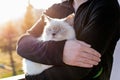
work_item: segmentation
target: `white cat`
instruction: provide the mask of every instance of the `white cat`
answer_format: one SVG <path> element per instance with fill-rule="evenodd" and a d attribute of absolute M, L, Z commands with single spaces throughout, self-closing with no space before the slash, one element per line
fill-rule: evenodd
<path fill-rule="evenodd" d="M 47 24 L 46 25 L 43 32 L 41 37 L 38 38 L 38 40 L 42 41 L 40 40 L 47 41 L 52 40 L 57 41 L 64 40 L 75 39 L 75 32 L 73 28 L 73 24 L 74 16 L 73 14 L 69 15 L 68 17 L 61 19 L 57 19 L 53 18 L 55 19 L 49 17 L 45 15 L 44 16 L 45 19 Z M 24 72 L 28 74 L 29 75 L 34 75 L 39 74 L 44 71 L 44 70 L 49 68 L 53 66 L 51 65 L 47 65 L 34 62 L 30 61 L 31 60 L 24 59 L 23 62 L 23 68 Z"/>

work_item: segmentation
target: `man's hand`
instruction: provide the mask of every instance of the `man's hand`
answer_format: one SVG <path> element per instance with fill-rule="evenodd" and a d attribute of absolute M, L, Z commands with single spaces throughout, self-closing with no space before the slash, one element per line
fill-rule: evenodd
<path fill-rule="evenodd" d="M 87 44 L 84 42 L 77 40 L 69 40 L 67 41 L 66 41 L 63 54 L 63 62 L 68 65 L 81 67 L 90 68 L 94 66 L 95 65 L 99 65 L 97 64 L 101 61 L 100 58 L 101 57 L 100 53 L 93 49 L 91 47 L 89 44 Z"/>

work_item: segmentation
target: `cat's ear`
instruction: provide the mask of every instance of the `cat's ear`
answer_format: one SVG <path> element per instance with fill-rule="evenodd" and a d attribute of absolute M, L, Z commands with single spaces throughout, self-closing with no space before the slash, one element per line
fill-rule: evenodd
<path fill-rule="evenodd" d="M 44 14 L 42 16 L 44 17 L 45 21 L 45 22 L 49 22 L 53 19 L 48 16 Z"/>
<path fill-rule="evenodd" d="M 73 13 L 69 15 L 65 18 L 65 22 L 69 23 L 72 27 L 74 24 L 74 20 L 75 14 Z"/>

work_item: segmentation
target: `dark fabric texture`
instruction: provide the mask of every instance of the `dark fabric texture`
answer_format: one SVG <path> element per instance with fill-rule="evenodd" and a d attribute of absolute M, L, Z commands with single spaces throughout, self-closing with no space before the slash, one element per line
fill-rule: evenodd
<path fill-rule="evenodd" d="M 23 57 L 33 61 L 46 64 L 50 64 L 54 65 L 53 67 L 46 70 L 42 73 L 37 75 L 36 78 L 32 80 L 37 80 L 39 75 L 40 75 L 44 74 L 44 78 L 45 77 L 49 80 L 109 80 L 112 66 L 113 58 L 113 54 L 115 46 L 120 36 L 119 31 L 119 26 L 120 28 L 119 21 L 119 9 L 118 5 L 117 0 L 90 0 L 81 5 L 76 13 L 74 23 L 74 27 L 76 34 L 76 38 L 79 40 L 85 41 L 87 43 L 91 44 L 93 48 L 100 52 L 102 56 L 101 59 L 103 60 L 98 64 L 100 65 L 95 66 L 92 68 L 86 68 L 71 66 L 65 65 L 62 60 L 62 55 L 65 42 L 66 41 L 61 41 L 57 42 L 53 41 L 43 42 L 42 41 L 38 42 L 35 37 L 34 38 L 31 32 L 29 35 L 25 35 L 19 40 L 17 50 L 18 54 Z M 73 12 L 74 12 L 73 7 L 70 7 L 69 3 L 67 2 L 65 2 L 61 4 L 55 4 L 44 13 L 52 17 L 61 18 L 65 17 Z M 102 67 L 103 67 L 103 71 L 101 75 L 96 79 L 93 79 L 93 75 L 94 77 L 100 69 Z M 41 80 L 45 80 L 47 79 L 43 79 Z M 30 77 L 32 76 L 29 76 L 26 77 Z M 34 77 L 35 78 L 33 75 L 32 77 Z"/>
<path fill-rule="evenodd" d="M 76 33 L 77 35 L 77 39 L 84 41 L 92 45 L 93 48 L 101 53 L 102 57 L 102 60 L 100 64 L 103 68 L 104 69 L 102 74 L 100 78 L 102 78 L 99 80 L 109 80 L 112 66 L 113 58 L 113 54 L 116 43 L 120 37 L 118 29 L 119 29 L 120 25 L 118 24 L 119 16 L 119 9 L 118 5 L 117 0 L 108 0 L 110 1 L 104 0 L 100 0 L 102 1 L 97 0 L 93 0 L 91 3 L 91 6 L 88 7 L 88 4 L 90 3 L 86 3 L 80 7 L 76 14 L 74 26 L 75 26 Z"/>
<path fill-rule="evenodd" d="M 42 73 L 37 75 L 33 75 L 31 76 L 26 74 L 25 76 L 25 80 L 50 80 L 48 79 L 47 78 L 44 72 Z"/>
<path fill-rule="evenodd" d="M 64 65 L 63 61 L 62 60 L 63 46 L 64 48 L 65 41 L 50 41 L 44 42 L 40 41 L 42 42 L 39 41 L 34 37 L 30 35 L 25 35 L 21 37 L 19 43 L 18 41 L 19 47 L 18 45 L 17 52 L 18 52 L 20 56 L 27 58 L 35 62 L 42 63 L 42 64 L 55 65 Z M 36 57 L 37 55 L 37 59 Z M 22 54 L 23 53 L 25 54 Z"/>

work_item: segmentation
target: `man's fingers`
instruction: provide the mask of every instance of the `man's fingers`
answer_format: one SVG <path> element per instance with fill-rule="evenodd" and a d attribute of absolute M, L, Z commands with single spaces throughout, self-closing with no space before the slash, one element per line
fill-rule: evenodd
<path fill-rule="evenodd" d="M 81 50 L 84 52 L 94 55 L 94 56 L 101 57 L 100 53 L 93 49 L 89 47 L 84 46 L 83 45 Z"/>
<path fill-rule="evenodd" d="M 92 68 L 94 66 L 83 62 L 78 61 L 80 62 L 78 62 L 75 64 L 73 65 L 75 66 L 87 68 Z"/>
<path fill-rule="evenodd" d="M 82 47 L 82 49 L 80 50 L 87 51 L 89 53 L 90 53 L 96 56 L 101 57 L 100 53 L 95 50 L 91 48 L 90 49 L 91 45 L 86 43 L 82 41 L 76 40 L 76 42 L 80 44 Z"/>
<path fill-rule="evenodd" d="M 91 60 L 98 62 L 102 61 L 101 60 L 100 57 L 94 55 L 86 52 L 80 52 L 79 56 L 77 57 L 81 57 L 79 58 L 83 57 L 88 59 Z"/>
<path fill-rule="evenodd" d="M 78 62 L 82 62 L 86 64 L 93 65 L 98 65 L 99 62 L 98 62 L 94 60 L 89 59 L 82 57 L 80 58 L 79 58 Z"/>

